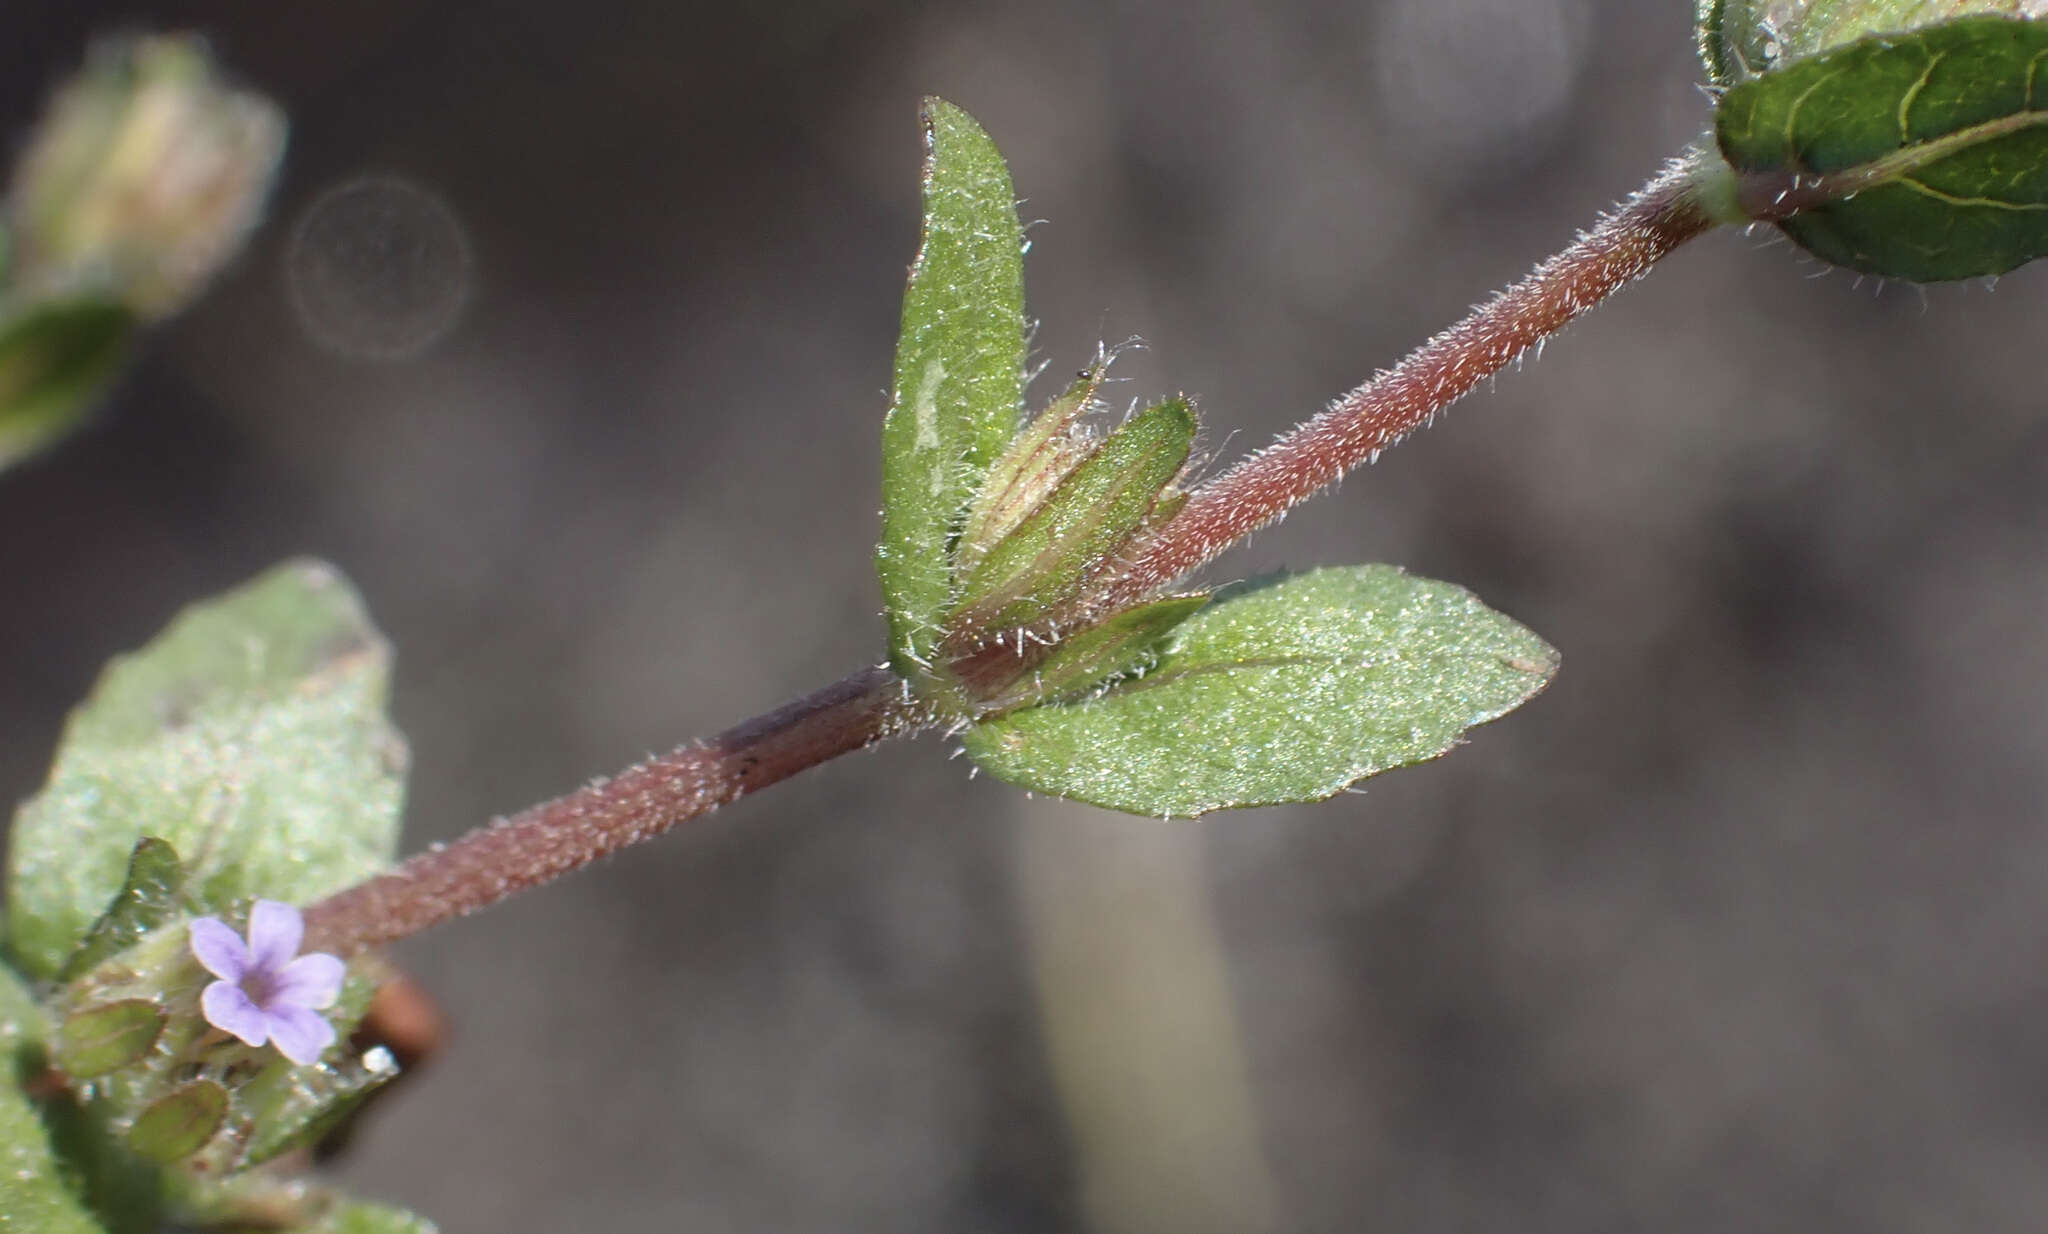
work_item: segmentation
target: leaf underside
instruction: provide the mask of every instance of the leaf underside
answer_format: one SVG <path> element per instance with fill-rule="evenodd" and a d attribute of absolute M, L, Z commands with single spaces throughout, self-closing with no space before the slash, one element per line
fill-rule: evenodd
<path fill-rule="evenodd" d="M 1827 261 L 1865 272 L 1917 281 L 1937 281 L 2000 274 L 2048 253 L 2048 35 L 2048 24 L 2020 19 L 1972 16 L 1907 34 L 1874 36 L 1791 63 L 1735 86 L 1724 95 L 1716 113 L 1716 136 L 1724 156 L 1737 171 L 1836 177 L 1867 180 L 1853 195 L 1795 215 L 1779 224 L 1798 244 Z"/>
<path fill-rule="evenodd" d="M 883 429 L 883 527 L 876 560 L 890 626 L 892 660 L 899 671 L 916 680 L 931 662 L 942 619 L 955 600 L 951 544 L 985 472 L 1008 445 L 1019 423 L 1024 377 L 1025 343 L 1021 233 L 1008 171 L 993 142 L 965 112 L 939 99 L 925 102 L 924 238 L 906 290 L 892 401 Z"/>
<path fill-rule="evenodd" d="M 1391 566 L 1318 570 L 1227 592 L 1171 631 L 1153 669 L 1094 698 L 1021 710 L 975 726 L 963 738 L 967 751 L 982 768 L 1013 784 L 1114 809 L 1159 817 L 1191 817 L 1219 809 L 1321 800 L 1368 776 L 1445 753 L 1465 729 L 1507 713 L 1541 689 L 1556 670 L 1557 654 L 1540 638 L 1456 586 L 1410 576 Z"/>

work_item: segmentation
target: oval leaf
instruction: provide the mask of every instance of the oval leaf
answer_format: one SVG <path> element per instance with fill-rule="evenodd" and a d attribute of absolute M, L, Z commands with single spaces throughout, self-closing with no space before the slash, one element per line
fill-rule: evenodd
<path fill-rule="evenodd" d="M 227 1091 L 214 1081 L 202 1080 L 183 1085 L 150 1104 L 136 1119 L 126 1136 L 130 1149 L 143 1159 L 165 1165 L 180 1161 L 198 1152 L 216 1134 L 225 1118 L 229 1101 Z"/>
<path fill-rule="evenodd" d="M 985 473 L 1008 444 L 1020 420 L 1025 351 L 1022 240 L 1009 173 L 993 142 L 965 112 L 939 99 L 926 99 L 923 110 L 927 154 L 924 169 L 924 237 L 906 289 L 893 399 L 883 429 L 883 529 L 876 560 L 890 625 L 892 657 L 899 671 L 914 679 L 931 663 L 940 619 L 952 602 L 951 542 Z"/>
<path fill-rule="evenodd" d="M 1152 671 L 1093 699 L 1026 709 L 976 726 L 965 737 L 966 750 L 982 768 L 1013 784 L 1124 811 L 1163 817 L 1189 817 L 1225 808 L 1320 800 L 1369 775 L 1445 753 L 1465 729 L 1504 714 L 1540 690 L 1556 670 L 1556 653 L 1540 638 L 1456 586 L 1412 577 L 1391 566 L 1322 570 L 1250 586 L 1216 600 L 1172 630 Z"/>
<path fill-rule="evenodd" d="M 32 977 L 54 976 L 123 884 L 132 848 L 145 835 L 161 837 L 186 858 L 185 894 L 202 906 L 217 909 L 255 895 L 303 903 L 357 881 L 389 864 L 396 845 L 405 748 L 383 715 L 390 655 L 346 581 L 324 564 L 297 561 L 223 597 L 189 609 L 143 651 L 115 660 L 66 727 L 49 783 L 16 814 L 9 857 L 7 909 L 14 955 Z"/>
<path fill-rule="evenodd" d="M 1836 199 L 1783 220 L 1779 225 L 1795 242 L 1827 261 L 1866 272 L 1921 282 L 2000 274 L 2048 253 L 2048 82 L 2037 80 L 2048 57 L 2048 23 L 1974 16 L 1904 34 L 1866 38 L 1786 65 L 1729 89 L 1716 110 L 1716 134 L 1722 153 L 1737 171 L 1819 178 L 1840 187 Z"/>
<path fill-rule="evenodd" d="M 86 1078 L 102 1075 L 145 1059 L 156 1042 L 165 1024 L 165 1013 L 149 999 L 127 999 L 81 1010 L 68 1016 L 58 1029 L 55 1053 L 57 1063 L 73 1077 Z"/>

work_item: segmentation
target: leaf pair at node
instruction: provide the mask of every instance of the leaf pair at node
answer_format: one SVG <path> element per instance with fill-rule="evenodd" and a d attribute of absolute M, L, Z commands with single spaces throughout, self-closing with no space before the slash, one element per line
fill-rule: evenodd
<path fill-rule="evenodd" d="M 1223 593 L 1154 594 L 1117 607 L 1106 600 L 1141 547 L 1170 528 L 1190 496 L 1180 487 L 1198 429 L 1190 404 L 1178 397 L 1144 408 L 1098 440 L 1084 428 L 1108 362 L 1101 357 L 1040 415 L 1021 427 L 1025 355 L 1022 243 L 1009 176 L 993 141 L 959 108 L 931 99 L 925 106 L 924 237 L 906 292 L 894 396 L 884 427 L 884 514 L 877 560 L 891 631 L 891 661 L 937 718 L 963 730 L 966 750 L 982 768 L 1015 784 L 1135 813 L 1166 816 L 1327 797 L 1366 775 L 1445 752 L 1465 728 L 1514 708 L 1548 682 L 1557 658 L 1541 640 L 1454 587 L 1412 578 L 1388 566 L 1322 571 Z"/>

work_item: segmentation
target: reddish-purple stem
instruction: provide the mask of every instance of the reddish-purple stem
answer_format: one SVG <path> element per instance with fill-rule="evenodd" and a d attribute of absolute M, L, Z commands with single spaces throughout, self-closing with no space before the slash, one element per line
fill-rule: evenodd
<path fill-rule="evenodd" d="M 451 845 L 417 854 L 390 873 L 331 896 L 306 910 L 307 945 L 341 955 L 396 940 L 565 874 L 752 791 L 872 743 L 922 727 L 932 718 L 899 677 L 874 668 L 728 731 L 468 834 Z M 1379 377 L 1335 402 L 1271 446 L 1201 487 L 1091 609 L 1097 614 L 1136 603 L 1212 558 L 1419 426 L 1533 345 L 1648 270 L 1660 258 L 1714 225 L 1699 199 L 1699 163 L 1685 160 L 1670 169 L 1563 252 Z"/>
<path fill-rule="evenodd" d="M 520 890 L 550 880 L 712 810 L 751 791 L 922 724 L 925 714 L 910 698 L 903 681 L 885 669 L 869 669 L 706 741 L 690 744 L 560 798 L 473 831 L 449 845 L 419 853 L 394 870 L 314 904 L 305 912 L 307 947 L 344 955 L 401 938 L 492 904 Z"/>
<path fill-rule="evenodd" d="M 1131 567 L 1093 607 L 1099 613 L 1126 607 L 1192 571 L 1433 418 L 1477 384 L 1611 294 L 1648 271 L 1659 259 L 1715 225 L 1697 197 L 1698 163 L 1682 159 L 1558 255 L 1377 377 L 1343 397 L 1269 446 L 1192 492 L 1187 504 L 1139 554 Z"/>

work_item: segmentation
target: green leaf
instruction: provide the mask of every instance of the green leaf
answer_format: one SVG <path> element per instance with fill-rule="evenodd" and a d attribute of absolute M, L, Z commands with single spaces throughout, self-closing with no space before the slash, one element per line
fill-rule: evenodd
<path fill-rule="evenodd" d="M 1716 136 L 1723 154 L 1737 171 L 1824 178 L 1842 189 L 1836 200 L 1793 216 L 1779 224 L 1792 239 L 1824 260 L 1870 273 L 1922 282 L 1999 274 L 2048 253 L 2048 80 L 2036 80 L 2048 58 L 2048 23 L 1974 16 L 1904 34 L 1867 38 L 1793 62 L 1729 89 L 1716 110 Z"/>
<path fill-rule="evenodd" d="M 359 1202 L 346 1202 L 337 1206 L 311 1225 L 299 1227 L 299 1234 L 437 1234 L 439 1228 L 432 1222 L 400 1209 Z"/>
<path fill-rule="evenodd" d="M 39 1234 L 104 1234 L 105 1229 L 65 1183 L 65 1175 L 34 1105 L 10 1082 L 0 1082 L 0 1230 Z"/>
<path fill-rule="evenodd" d="M 198 1080 L 178 1087 L 146 1107 L 130 1126 L 126 1138 L 129 1149 L 144 1160 L 170 1165 L 191 1156 L 208 1143 L 225 1122 L 230 1096 L 221 1085 L 209 1080 Z"/>
<path fill-rule="evenodd" d="M 142 836 L 159 836 L 186 858 L 186 896 L 216 912 L 253 895 L 303 903 L 361 880 L 388 864 L 395 852 L 405 757 L 403 744 L 383 716 L 390 652 L 345 581 L 326 564 L 289 562 L 225 597 L 190 608 L 147 648 L 111 663 L 88 700 L 69 720 L 48 785 L 16 814 L 8 872 L 10 939 L 17 961 L 33 977 L 53 976 L 122 886 L 131 849 Z"/>
<path fill-rule="evenodd" d="M 989 551 L 964 585 L 961 608 L 949 624 L 968 630 L 995 631 L 1031 623 L 1074 597 L 1089 578 L 1144 524 L 1164 490 L 1184 468 L 1196 430 L 1194 415 L 1183 400 L 1174 399 L 1145 410 L 1124 423 L 1054 488 L 1041 505 Z"/>
<path fill-rule="evenodd" d="M 167 1017 L 153 1000 L 136 998 L 120 1000 L 74 1012 L 60 1025 L 55 1048 L 55 1062 L 74 1078 L 89 1078 L 111 1072 L 146 1058 L 163 1030 Z"/>
<path fill-rule="evenodd" d="M 58 980 L 67 982 L 83 975 L 102 962 L 130 948 L 152 931 L 178 914 L 184 873 L 174 847 L 156 837 L 144 836 L 133 848 L 122 888 L 59 973 Z"/>
<path fill-rule="evenodd" d="M 102 395 L 127 356 L 135 324 L 132 312 L 117 303 L 92 298 L 41 305 L 10 313 L 0 311 L 0 468 L 5 468 L 43 447 L 76 423 Z"/>
<path fill-rule="evenodd" d="M 310 1065 L 295 1065 L 284 1059 L 271 1064 L 236 1093 L 237 1112 L 246 1115 L 255 1128 L 235 1167 L 239 1169 L 260 1164 L 296 1147 L 312 1143 L 338 1125 L 376 1089 L 398 1076 L 398 1065 L 388 1050 L 374 1049 L 361 1056 L 338 1057 Z"/>
<path fill-rule="evenodd" d="M 941 618 L 953 603 L 951 544 L 985 472 L 1008 444 L 1020 419 L 1025 348 L 1021 233 L 1008 171 L 993 142 L 965 112 L 940 100 L 927 98 L 923 110 L 927 155 L 924 168 L 925 234 L 906 291 L 892 403 L 883 428 L 883 527 L 876 560 L 890 625 L 892 659 L 899 671 L 916 680 L 930 665 Z"/>
<path fill-rule="evenodd" d="M 976 726 L 965 737 L 966 750 L 983 769 L 1013 784 L 1128 812 L 1164 817 L 1189 817 L 1220 809 L 1323 799 L 1367 776 L 1443 754 L 1467 728 L 1505 714 L 1540 690 L 1556 670 L 1557 654 L 1540 638 L 1453 585 L 1412 577 L 1391 566 L 1318 570 L 1228 592 L 1172 630 L 1152 671 L 1089 700 L 1025 709 Z"/>
<path fill-rule="evenodd" d="M 33 992 L 10 966 L 0 963 L 0 1083 L 24 1066 L 26 1051 L 39 1052 L 49 1030 L 47 1016 Z"/>

